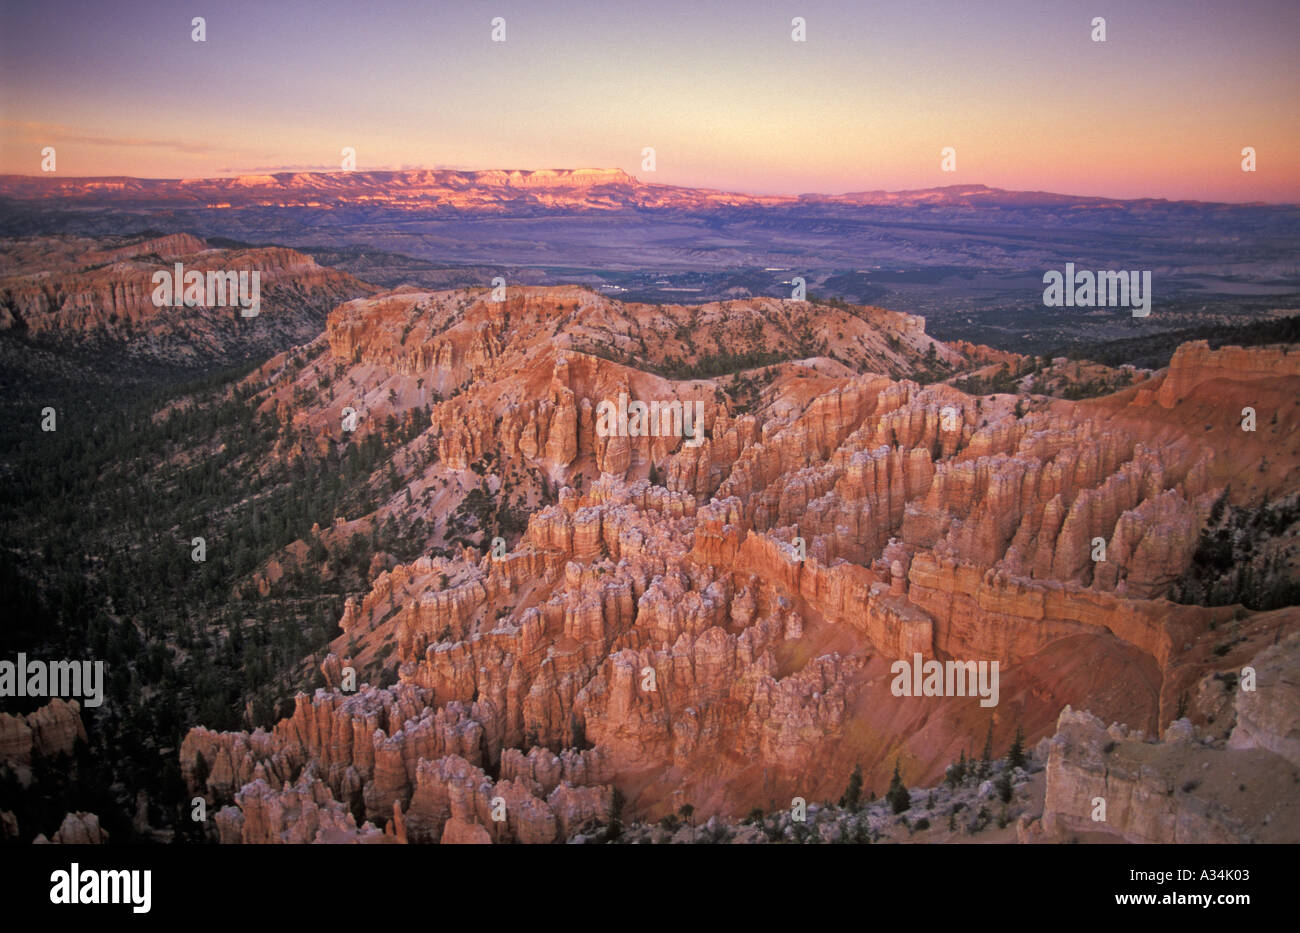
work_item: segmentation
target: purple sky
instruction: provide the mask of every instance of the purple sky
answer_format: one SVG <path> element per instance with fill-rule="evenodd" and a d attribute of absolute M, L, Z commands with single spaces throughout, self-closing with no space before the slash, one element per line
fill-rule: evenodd
<path fill-rule="evenodd" d="M 1125 197 L 1300 201 L 1300 3 L 1281 0 L 1158 0 L 1137 4 L 1108 0 L 975 3 L 964 0 L 706 3 L 697 2 L 223 3 L 54 3 L 0 3 L 0 173 L 39 174 L 43 146 L 56 147 L 58 174 L 190 177 L 340 167 L 342 147 L 357 149 L 357 169 L 621 167 L 647 181 L 774 193 L 912 188 L 967 183 Z M 206 18 L 206 43 L 192 42 L 191 17 Z M 1241 150 L 1255 147 L 1258 171 L 1243 173 Z M 1107 42 L 1092 42 L 1094 16 L 1106 17 Z M 956 150 L 956 172 L 941 172 L 941 149 Z M 490 41 L 495 16 L 506 19 L 506 42 Z M 795 16 L 806 20 L 806 43 L 790 39 Z M 642 169 L 643 148 L 655 147 L 656 172 Z"/>

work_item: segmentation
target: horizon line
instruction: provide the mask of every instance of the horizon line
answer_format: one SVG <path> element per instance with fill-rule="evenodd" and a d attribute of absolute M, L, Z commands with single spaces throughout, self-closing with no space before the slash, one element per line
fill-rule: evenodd
<path fill-rule="evenodd" d="M 1243 207 L 1300 207 L 1300 202 L 1252 200 L 1248 201 L 1232 201 L 1158 197 L 1154 196 L 1121 197 L 1105 195 L 1086 195 L 1040 189 L 1006 188 L 975 182 L 902 189 L 860 188 L 840 192 L 810 191 L 791 194 L 779 194 L 702 186 L 647 181 L 620 167 L 581 166 L 566 168 L 483 168 L 473 169 L 438 167 L 356 169 L 284 168 L 273 171 L 232 172 L 182 177 L 137 176 L 120 174 L 106 175 L 60 175 L 56 173 L 0 173 L 0 180 L 12 178 L 75 181 L 131 180 L 149 182 L 178 182 L 217 181 L 262 176 L 273 177 L 287 175 L 336 176 L 341 175 L 398 175 L 420 173 L 483 174 L 487 173 L 532 174 L 543 172 L 566 173 L 590 172 L 622 174 L 638 184 L 650 187 L 682 189 L 768 199 L 797 200 L 807 198 L 834 198 L 865 194 L 889 194 L 898 195 L 955 189 L 978 189 L 1015 194 L 1035 194 L 1082 200 L 1125 202 L 1151 201 L 1172 204 L 1227 205 Z"/>

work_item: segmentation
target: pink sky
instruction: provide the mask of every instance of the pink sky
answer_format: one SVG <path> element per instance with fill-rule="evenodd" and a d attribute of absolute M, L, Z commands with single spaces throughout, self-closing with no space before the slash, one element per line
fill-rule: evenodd
<path fill-rule="evenodd" d="M 763 193 L 836 192 L 968 184 L 1105 196 L 1300 202 L 1299 4 L 1283 2 L 1154 2 L 1108 12 L 1095 2 L 1005 2 L 987 5 L 919 0 L 888 11 L 845 0 L 724 6 L 670 1 L 627 9 L 592 3 L 469 3 L 449 11 L 414 2 L 377 5 L 212 3 L 206 10 L 206 42 L 192 42 L 191 14 L 161 2 L 133 4 L 130 9 L 54 1 L 5 12 L 0 28 L 0 173 L 37 174 L 43 146 L 56 147 L 58 174 L 197 177 L 308 168 L 336 170 L 344 145 L 357 148 L 359 170 L 412 167 L 519 168 L 620 167 L 648 181 Z M 1092 41 L 1093 16 L 1107 15 L 1107 42 Z M 491 42 L 491 19 L 506 17 L 506 42 Z M 793 15 L 805 17 L 807 42 L 791 41 Z M 940 151 L 956 149 L 956 173 L 940 171 Z M 1240 170 L 1245 145 L 1257 151 L 1257 172 Z M 641 168 L 645 146 L 656 149 L 657 172 Z"/>

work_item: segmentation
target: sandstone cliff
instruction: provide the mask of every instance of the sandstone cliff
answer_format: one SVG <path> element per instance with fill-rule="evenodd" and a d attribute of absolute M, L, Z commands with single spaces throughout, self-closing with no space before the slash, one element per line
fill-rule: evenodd
<path fill-rule="evenodd" d="M 286 248 L 213 249 L 194 236 L 179 234 L 150 239 L 57 237 L 19 240 L 6 244 L 7 257 L 0 269 L 0 329 L 22 334 L 27 340 L 64 347 L 104 346 L 121 348 L 131 355 L 180 365 L 245 358 L 249 350 L 272 350 L 311 339 L 319 333 L 326 311 L 344 299 L 373 293 L 376 289 L 346 274 L 317 265 L 310 257 Z M 176 262 L 187 272 L 258 272 L 260 279 L 260 311 L 255 317 L 243 318 L 233 296 L 225 296 L 226 306 L 156 307 L 152 275 L 160 270 L 173 275 Z"/>
<path fill-rule="evenodd" d="M 80 706 L 77 701 L 54 698 L 34 712 L 24 715 L 0 714 L 0 764 L 7 763 L 24 766 L 32 764 L 33 758 L 72 754 L 77 740 L 86 741 L 86 733 L 80 717 Z"/>

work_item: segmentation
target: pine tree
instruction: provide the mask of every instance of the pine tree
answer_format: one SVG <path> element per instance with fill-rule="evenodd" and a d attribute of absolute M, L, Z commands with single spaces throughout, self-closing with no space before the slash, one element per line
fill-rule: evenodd
<path fill-rule="evenodd" d="M 1009 803 L 1013 795 L 1013 788 L 1010 775 L 1010 771 L 1004 771 L 999 777 L 995 785 L 999 798 L 1004 804 Z"/>
<path fill-rule="evenodd" d="M 910 796 L 901 779 L 899 762 L 896 758 L 896 764 L 886 798 L 890 804 L 892 811 L 896 814 L 900 814 L 910 808 Z"/>
<path fill-rule="evenodd" d="M 956 788 L 964 782 L 968 767 L 964 749 L 962 749 L 958 762 L 951 764 L 946 771 L 945 778 L 945 782 L 951 787 Z"/>
<path fill-rule="evenodd" d="M 993 728 L 992 721 L 990 720 L 986 736 L 986 740 L 978 770 L 979 777 L 982 779 L 987 777 L 991 771 L 991 766 L 993 743 Z"/>
<path fill-rule="evenodd" d="M 201 754 L 196 754 L 192 778 L 194 786 L 202 793 L 206 793 L 206 782 L 210 772 L 206 761 Z"/>
<path fill-rule="evenodd" d="M 859 807 L 863 783 L 860 765 L 855 765 L 844 793 L 839 802 L 840 807 L 851 810 L 855 810 Z"/>
<path fill-rule="evenodd" d="M 1018 724 L 1013 742 L 1007 754 L 1008 765 L 1009 769 L 1020 768 L 1026 767 L 1026 760 L 1024 752 L 1024 735 L 1023 728 Z"/>

